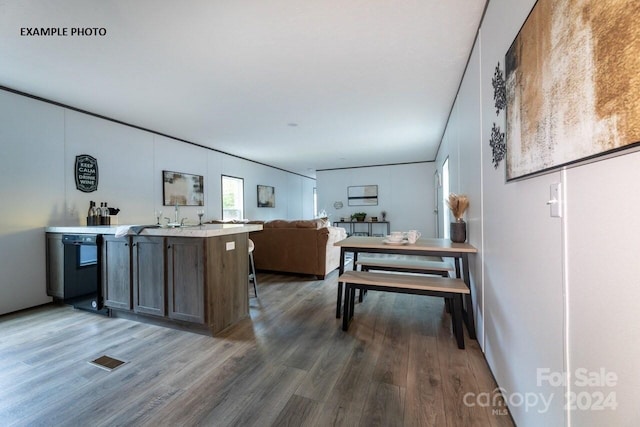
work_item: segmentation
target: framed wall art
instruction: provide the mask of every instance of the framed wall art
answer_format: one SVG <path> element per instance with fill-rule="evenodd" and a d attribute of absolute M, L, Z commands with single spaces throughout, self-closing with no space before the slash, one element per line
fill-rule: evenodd
<path fill-rule="evenodd" d="M 275 189 L 273 186 L 261 185 L 257 185 L 257 205 L 260 209 L 261 207 L 270 208 L 275 208 Z"/>
<path fill-rule="evenodd" d="M 176 205 L 183 206 L 204 206 L 203 176 L 170 171 L 163 171 L 163 204 L 166 206 L 172 206 Z"/>
<path fill-rule="evenodd" d="M 364 186 L 350 186 L 347 188 L 348 206 L 369 206 L 378 205 L 378 185 L 366 185 Z"/>
<path fill-rule="evenodd" d="M 616 155 L 632 147 L 639 148 L 640 136 L 640 29 L 636 19 L 640 14 L 640 2 L 615 0 L 586 0 L 579 2 L 568 1 L 538 0 L 506 54 L 506 168 L 507 180 L 519 179 L 558 169 L 560 167 L 592 161 L 603 155 Z"/>

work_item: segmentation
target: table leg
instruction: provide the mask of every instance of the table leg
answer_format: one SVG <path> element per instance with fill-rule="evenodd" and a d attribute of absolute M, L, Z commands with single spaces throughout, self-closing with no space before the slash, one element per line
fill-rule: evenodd
<path fill-rule="evenodd" d="M 354 314 L 355 294 L 356 290 L 355 286 L 350 286 L 349 305 L 349 320 L 353 319 Z"/>
<path fill-rule="evenodd" d="M 343 291 L 343 283 L 338 280 L 337 295 L 336 318 L 340 318 L 341 311 L 341 307 Z M 341 248 L 339 268 L 339 277 L 344 273 L 345 250 L 342 246 Z"/>
<path fill-rule="evenodd" d="M 353 271 L 357 271 L 357 264 L 358 256 L 358 252 L 359 251 L 355 250 L 353 252 L 353 262 L 352 269 Z M 359 302 L 363 302 L 363 297 L 365 290 L 364 292 L 361 288 L 359 291 Z"/>
<path fill-rule="evenodd" d="M 454 263 L 456 275 L 456 278 L 462 278 L 460 266 L 461 258 L 457 257 L 455 258 L 454 259 Z"/>
<path fill-rule="evenodd" d="M 348 329 L 350 319 L 349 310 L 350 304 L 351 286 L 347 283 L 345 283 L 344 307 L 343 311 L 343 315 L 342 319 L 343 323 L 342 327 L 343 331 L 347 331 Z"/>
<path fill-rule="evenodd" d="M 471 292 L 465 296 L 465 303 L 463 308 L 464 314 L 464 319 L 471 339 L 476 339 L 475 322 L 473 311 L 472 297 Z M 463 279 L 468 288 L 471 290 L 470 281 L 469 263 L 468 254 L 462 254 L 462 259 Z"/>
<path fill-rule="evenodd" d="M 461 320 L 463 310 L 462 305 L 462 299 L 460 295 L 456 295 L 452 301 L 453 308 L 452 312 L 452 316 L 455 326 L 453 327 L 457 343 L 459 349 L 464 349 L 464 333 L 462 325 L 462 318 Z"/>

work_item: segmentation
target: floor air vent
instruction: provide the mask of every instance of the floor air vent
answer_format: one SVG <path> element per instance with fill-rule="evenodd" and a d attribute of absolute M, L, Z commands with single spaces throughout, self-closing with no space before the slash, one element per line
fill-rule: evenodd
<path fill-rule="evenodd" d="M 94 360 L 89 362 L 90 363 L 96 366 L 106 370 L 111 371 L 125 363 L 126 362 L 104 355 Z"/>

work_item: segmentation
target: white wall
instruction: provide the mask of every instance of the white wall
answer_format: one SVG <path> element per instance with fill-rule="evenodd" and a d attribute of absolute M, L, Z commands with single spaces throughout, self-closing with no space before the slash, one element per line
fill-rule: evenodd
<path fill-rule="evenodd" d="M 483 164 L 481 160 L 482 145 L 480 141 L 481 126 L 480 71 L 480 49 L 476 47 L 472 52 L 465 77 L 462 81 L 458 95 L 459 102 L 455 102 L 440 148 L 436 162 L 437 169 L 442 175 L 442 166 L 445 160 L 449 158 L 450 184 L 449 192 L 468 195 L 470 202 L 469 207 L 463 219 L 467 222 L 467 241 L 477 247 L 480 251 L 477 255 L 470 257 L 472 299 L 478 303 L 474 311 L 477 333 L 481 347 L 485 347 L 483 338 L 484 332 L 484 290 L 481 284 L 484 251 L 482 250 L 483 220 L 482 197 L 482 176 Z M 442 215 L 441 218 L 440 231 L 445 225 Z M 449 209 L 441 203 L 439 209 Z"/>
<path fill-rule="evenodd" d="M 0 90 L 0 144 L 2 148 L 0 161 L 0 243 L 0 314 L 49 302 L 45 289 L 45 244 L 43 227 L 57 225 L 85 225 L 89 201 L 108 202 L 110 206 L 122 209 L 118 217 L 119 224 L 146 224 L 155 222 L 154 211 L 161 208 L 164 216 L 173 217 L 173 207 L 162 206 L 162 170 L 168 170 L 203 175 L 205 179 L 205 219 L 221 219 L 221 174 L 245 178 L 245 217 L 252 219 L 293 219 L 313 217 L 313 191 L 315 180 L 224 154 L 8 92 Z M 76 190 L 73 170 L 76 157 L 80 154 L 90 154 L 99 161 L 99 185 L 97 192 L 85 193 Z M 275 186 L 276 208 L 257 208 L 257 184 Z M 181 207 L 179 214 L 193 224 L 197 222 L 196 207 Z"/>
<path fill-rule="evenodd" d="M 573 426 L 598 425 L 638 425 L 640 421 L 640 406 L 637 401 L 640 394 L 640 331 L 637 303 L 640 299 L 640 263 L 638 259 L 638 238 L 640 234 L 640 222 L 635 219 L 640 208 L 640 194 L 637 183 L 640 179 L 640 153 L 636 152 L 567 170 L 565 187 L 567 207 L 566 218 L 568 224 L 565 236 L 567 241 L 568 348 L 568 362 L 571 373 L 583 368 L 591 372 L 602 370 L 617 376 L 615 387 L 579 387 L 574 384 L 572 391 L 578 396 L 601 392 L 606 396 L 613 396 L 618 405 L 617 410 L 593 411 L 583 410 L 574 411 L 571 421 Z"/>
<path fill-rule="evenodd" d="M 70 110 L 62 109 L 65 116 L 65 129 L 59 150 L 64 152 L 65 160 L 64 164 L 51 165 L 63 170 L 65 194 L 60 199 L 66 201 L 67 209 L 63 225 L 85 225 L 89 201 L 108 202 L 109 206 L 121 208 L 118 218 L 120 223 L 155 223 L 154 208 L 162 204 L 162 194 L 161 179 L 154 179 L 154 164 L 165 158 L 159 150 L 154 151 L 154 136 L 149 133 Z M 99 170 L 99 183 L 97 192 L 84 193 L 76 189 L 74 171 L 75 157 L 80 154 L 89 154 L 97 159 Z M 195 168 L 181 169 L 177 165 L 178 171 L 201 173 L 205 170 L 197 162 Z M 38 102 L 33 100 L 28 108 Z M 38 145 L 41 141 L 34 141 L 34 146 Z M 61 225 L 57 222 L 46 225 Z M 194 163 L 199 158 L 194 155 Z"/>
<path fill-rule="evenodd" d="M 64 111 L 44 103 L 34 103 L 26 98 L 9 95 L 0 92 L 0 146 L 2 150 L 0 157 L 0 233 L 0 314 L 22 308 L 50 301 L 45 292 L 45 243 L 42 225 L 64 222 L 65 216 L 64 149 Z"/>
<path fill-rule="evenodd" d="M 337 221 L 342 217 L 347 217 L 356 212 L 365 212 L 370 216 L 377 216 L 381 221 L 381 211 L 387 211 L 387 219 L 391 224 L 391 230 L 403 231 L 414 229 L 418 230 L 425 236 L 435 236 L 434 217 L 434 192 L 433 177 L 435 170 L 434 163 L 425 163 L 412 164 L 353 168 L 317 172 L 318 209 L 326 211 L 331 221 Z M 347 198 L 347 186 L 378 185 L 378 206 L 349 206 Z M 333 204 L 338 201 L 343 203 L 343 209 L 335 209 Z M 373 233 L 386 232 L 385 228 L 375 229 Z"/>
<path fill-rule="evenodd" d="M 637 398 L 640 393 L 640 330 L 633 304 L 640 295 L 640 265 L 635 256 L 640 226 L 633 218 L 640 207 L 640 199 L 635 184 L 640 179 L 639 154 L 635 153 L 516 182 L 506 183 L 504 162 L 495 170 L 492 164 L 489 140 L 494 121 L 504 130 L 504 112 L 496 116 L 491 81 L 497 62 L 504 70 L 504 56 L 536 0 L 492 0 L 489 5 L 438 155 L 437 166 L 448 156 L 450 160 L 452 191 L 469 194 L 471 201 L 469 216 L 469 241 L 480 249 L 473 272 L 474 293 L 480 342 L 492 371 L 510 404 L 511 413 L 518 426 L 562 425 L 569 426 L 637 425 L 640 420 Z M 578 387 L 576 373 L 580 367 L 597 376 L 602 370 L 618 378 L 614 387 Z M 581 404 L 598 402 L 599 392 L 618 408 L 566 410 L 564 397 L 566 392 L 580 393 Z M 550 218 L 548 202 L 551 183 L 564 184 L 565 218 Z M 539 380 L 538 369 L 560 374 L 569 373 L 568 387 Z M 539 400 L 529 407 L 518 399 L 527 398 Z M 542 397 L 551 402 L 548 408 L 541 402 Z"/>

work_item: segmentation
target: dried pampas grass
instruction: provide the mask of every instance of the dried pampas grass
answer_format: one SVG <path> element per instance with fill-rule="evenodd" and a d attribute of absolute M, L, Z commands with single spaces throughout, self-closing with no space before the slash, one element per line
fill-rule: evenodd
<path fill-rule="evenodd" d="M 469 205 L 469 198 L 465 195 L 459 195 L 452 193 L 448 197 L 447 203 L 453 215 L 457 221 L 461 221 L 463 216 Z"/>

